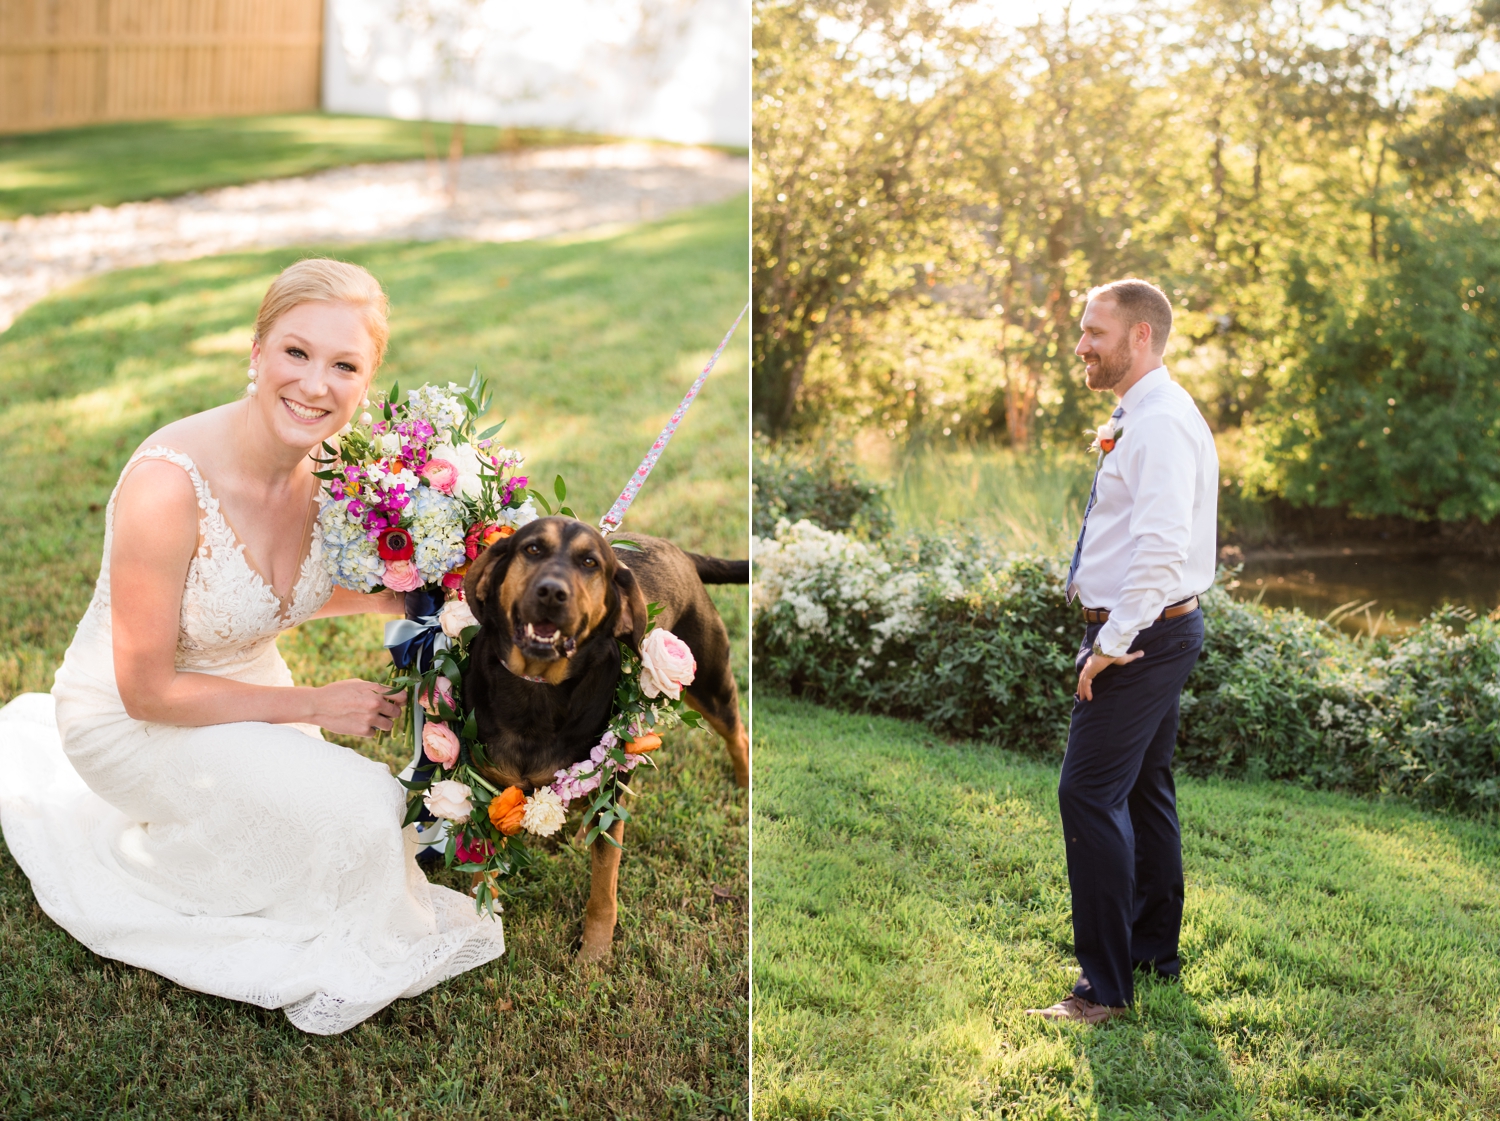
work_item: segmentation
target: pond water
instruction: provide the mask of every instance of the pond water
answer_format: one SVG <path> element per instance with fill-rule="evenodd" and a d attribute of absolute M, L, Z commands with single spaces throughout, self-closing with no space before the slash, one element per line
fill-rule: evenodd
<path fill-rule="evenodd" d="M 1345 616 L 1339 623 L 1348 631 L 1364 633 L 1384 615 L 1391 616 L 1379 625 L 1384 630 L 1409 628 L 1445 603 L 1466 606 L 1482 616 L 1500 604 L 1500 561 L 1468 554 L 1382 550 L 1366 545 L 1332 546 L 1289 552 L 1247 552 L 1234 596 L 1245 600 L 1259 597 L 1267 606 L 1294 607 L 1315 618 L 1324 618 L 1341 605 L 1375 603 Z"/>

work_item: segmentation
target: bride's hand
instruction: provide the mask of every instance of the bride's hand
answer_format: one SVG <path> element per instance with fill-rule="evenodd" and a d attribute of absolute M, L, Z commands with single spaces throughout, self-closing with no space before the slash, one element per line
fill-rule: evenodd
<path fill-rule="evenodd" d="M 348 679 L 316 689 L 316 724 L 329 731 L 345 735 L 368 736 L 390 730 L 407 698 L 404 691 L 391 693 L 388 686 L 358 679 Z"/>

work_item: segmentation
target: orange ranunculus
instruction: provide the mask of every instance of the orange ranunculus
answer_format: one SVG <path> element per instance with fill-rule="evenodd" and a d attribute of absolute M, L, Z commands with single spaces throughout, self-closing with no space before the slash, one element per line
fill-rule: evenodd
<path fill-rule="evenodd" d="M 514 533 L 514 529 L 509 526 L 491 526 L 485 527 L 481 540 L 483 546 L 488 547 L 497 541 Z"/>
<path fill-rule="evenodd" d="M 515 527 L 510 525 L 499 526 L 496 535 L 496 539 L 504 538 L 513 535 L 516 531 Z"/>
<path fill-rule="evenodd" d="M 520 833 L 525 810 L 526 796 L 519 786 L 511 786 L 489 802 L 488 815 L 493 825 L 505 836 L 512 836 Z"/>
<path fill-rule="evenodd" d="M 627 754 L 645 755 L 661 746 L 662 741 L 659 735 L 652 733 L 647 733 L 633 739 L 626 744 L 625 749 Z"/>

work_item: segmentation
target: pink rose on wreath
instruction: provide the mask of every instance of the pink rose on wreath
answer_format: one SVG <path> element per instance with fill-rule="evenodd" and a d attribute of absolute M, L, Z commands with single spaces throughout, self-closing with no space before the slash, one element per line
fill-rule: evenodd
<path fill-rule="evenodd" d="M 688 645 L 669 631 L 656 627 L 646 635 L 641 646 L 641 687 L 645 696 L 652 698 L 663 694 L 673 700 L 679 700 L 682 687 L 693 682 L 696 670 L 696 662 Z"/>
<path fill-rule="evenodd" d="M 440 701 L 451 711 L 456 710 L 452 682 L 446 677 L 439 673 L 432 688 L 423 689 L 419 696 L 420 703 L 425 711 L 431 716 L 439 716 L 438 706 Z"/>
<path fill-rule="evenodd" d="M 452 495 L 459 478 L 458 466 L 445 459 L 435 458 L 428 461 L 421 471 L 421 476 L 428 481 L 430 486 L 447 495 Z"/>
<path fill-rule="evenodd" d="M 446 768 L 452 768 L 459 758 L 460 742 L 457 736 L 446 724 L 430 721 L 424 724 L 422 735 L 423 752 L 428 759 Z"/>
<path fill-rule="evenodd" d="M 422 587 L 424 582 L 414 562 L 410 560 L 393 560 L 386 563 L 382 581 L 388 589 L 400 592 L 414 591 Z"/>

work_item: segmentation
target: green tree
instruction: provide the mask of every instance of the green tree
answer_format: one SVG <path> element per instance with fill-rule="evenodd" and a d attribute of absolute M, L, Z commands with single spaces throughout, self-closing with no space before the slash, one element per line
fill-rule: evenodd
<path fill-rule="evenodd" d="M 1264 455 L 1252 479 L 1258 488 L 1300 504 L 1342 508 L 1359 517 L 1390 515 L 1419 520 L 1489 520 L 1500 513 L 1500 302 L 1500 242 L 1462 210 L 1431 215 L 1419 222 L 1400 215 L 1390 218 L 1387 239 L 1391 266 L 1343 293 L 1328 293 L 1306 285 L 1293 288 L 1301 303 L 1303 351 L 1279 378 L 1275 396 L 1254 432 Z"/>
<path fill-rule="evenodd" d="M 811 350 L 834 329 L 851 306 L 881 305 L 910 281 L 890 262 L 935 235 L 951 195 L 946 120 L 962 92 L 949 86 L 951 69 L 943 50 L 965 52 L 963 33 L 944 24 L 944 6 L 930 7 L 919 2 L 813 3 L 780 0 L 756 5 L 754 35 L 756 58 L 753 276 L 756 308 L 753 327 L 754 399 L 758 426 L 777 434 L 789 424 Z M 845 29 L 837 40 L 822 32 L 828 21 Z"/>

